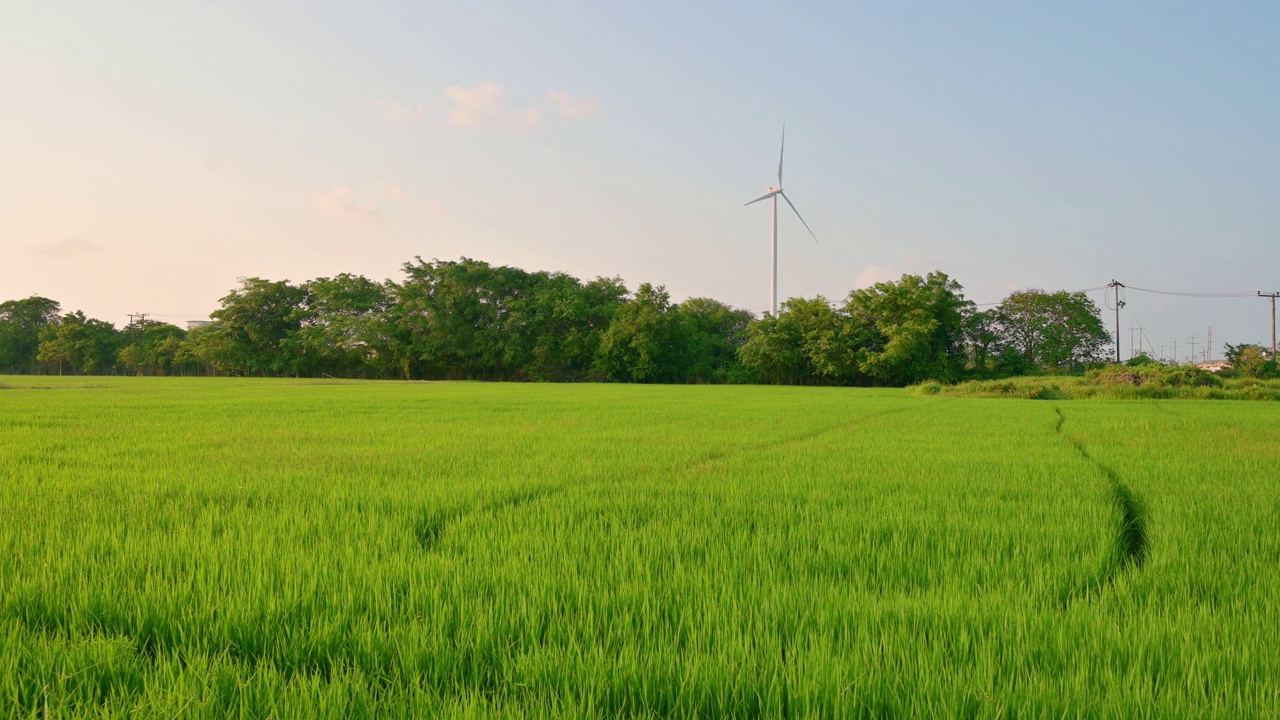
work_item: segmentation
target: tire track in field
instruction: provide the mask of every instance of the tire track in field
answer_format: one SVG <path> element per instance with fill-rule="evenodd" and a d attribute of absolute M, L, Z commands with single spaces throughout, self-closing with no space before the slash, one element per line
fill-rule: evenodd
<path fill-rule="evenodd" d="M 420 510 L 413 528 L 415 539 L 422 549 L 432 553 L 436 550 L 439 539 L 450 525 L 455 524 L 470 514 L 489 512 L 494 513 L 540 501 L 549 496 L 563 491 L 566 486 L 544 486 L 514 490 L 485 502 L 466 504 L 452 507 Z"/>
<path fill-rule="evenodd" d="M 1111 584 L 1121 572 L 1130 569 L 1139 569 L 1144 565 L 1148 552 L 1147 519 L 1146 506 L 1141 496 L 1125 484 L 1114 470 L 1091 455 L 1081 440 L 1065 436 L 1062 432 L 1066 419 L 1060 408 L 1055 405 L 1054 410 L 1057 417 L 1054 432 L 1065 440 L 1089 463 L 1105 476 L 1109 482 L 1112 493 L 1112 501 L 1121 516 L 1116 532 L 1113 558 L 1102 570 L 1096 582 L 1090 584 L 1099 587 Z M 1090 590 L 1086 587 L 1069 592 L 1063 604 Z"/>
<path fill-rule="evenodd" d="M 441 538 L 450 526 L 456 525 L 469 515 L 487 512 L 493 513 L 540 501 L 567 490 L 568 484 L 516 490 L 486 502 L 469 503 L 443 508 L 425 508 L 420 510 L 413 526 L 413 534 L 418 545 L 427 552 L 436 552 Z M 845 430 L 882 417 L 915 409 L 912 405 L 868 414 L 850 421 L 835 423 L 776 440 L 750 444 L 710 452 L 692 462 L 679 461 L 658 467 L 653 472 L 662 473 L 691 467 L 697 471 L 704 470 L 725 459 L 754 452 L 763 452 L 808 441 L 829 433 Z"/>
<path fill-rule="evenodd" d="M 868 414 L 850 421 L 834 423 L 826 426 L 808 430 L 793 436 L 721 450 L 710 452 L 691 462 L 688 466 L 698 470 L 705 469 L 724 459 L 755 452 L 763 452 L 805 442 L 830 433 L 846 430 L 866 423 L 871 420 L 916 409 L 916 406 L 911 405 Z M 684 460 L 672 464 L 665 469 L 676 470 L 686 466 Z"/>

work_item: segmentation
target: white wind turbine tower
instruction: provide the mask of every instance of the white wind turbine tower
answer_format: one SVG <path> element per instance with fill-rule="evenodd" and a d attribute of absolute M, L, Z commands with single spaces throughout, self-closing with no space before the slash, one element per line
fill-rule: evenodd
<path fill-rule="evenodd" d="M 783 156 L 785 149 L 785 124 L 783 129 L 778 171 L 778 186 L 769 188 L 766 194 L 745 204 L 744 206 L 772 198 L 772 265 L 771 288 L 771 313 L 776 318 L 778 314 L 777 289 L 777 227 L 778 205 L 777 200 L 780 195 L 792 209 L 816 242 L 817 238 L 789 198 L 784 194 L 782 184 Z"/>

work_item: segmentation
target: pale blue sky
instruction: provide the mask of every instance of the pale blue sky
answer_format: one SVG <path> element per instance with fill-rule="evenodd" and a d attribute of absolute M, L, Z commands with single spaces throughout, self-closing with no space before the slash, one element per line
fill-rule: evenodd
<path fill-rule="evenodd" d="M 114 4 L 52 1 L 7 6 L 0 36 L 0 298 L 43 294 L 117 323 L 136 310 L 177 322 L 205 316 L 244 274 L 297 281 L 347 271 L 399 279 L 399 264 L 415 255 L 453 259 L 464 255 L 502 264 L 665 284 L 676 300 L 703 294 L 758 311 L 768 305 L 769 235 L 767 203 L 742 208 L 774 181 L 781 124 L 789 127 L 785 187 L 822 242 L 814 243 L 791 216 L 780 221 L 780 295 L 842 297 L 867 282 L 941 268 L 961 282 L 976 302 L 997 301 L 1013 287 L 1083 288 L 1116 279 L 1141 287 L 1206 291 L 1280 289 L 1280 255 L 1272 238 L 1280 221 L 1275 168 L 1280 164 L 1280 55 L 1274 48 L 1280 10 L 1269 5 L 1030 3 L 516 3 L 134 2 Z M 1191 300 L 1129 293 L 1122 334 L 1139 319 L 1157 347 L 1215 327 L 1215 340 L 1270 340 L 1269 308 L 1263 300 Z"/>

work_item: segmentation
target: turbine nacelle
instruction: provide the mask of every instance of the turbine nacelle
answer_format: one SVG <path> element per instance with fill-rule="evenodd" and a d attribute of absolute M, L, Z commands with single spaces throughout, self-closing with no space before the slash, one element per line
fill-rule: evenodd
<path fill-rule="evenodd" d="M 764 195 L 749 202 L 744 204 L 744 206 L 752 204 L 783 194 L 782 188 L 769 187 Z"/>

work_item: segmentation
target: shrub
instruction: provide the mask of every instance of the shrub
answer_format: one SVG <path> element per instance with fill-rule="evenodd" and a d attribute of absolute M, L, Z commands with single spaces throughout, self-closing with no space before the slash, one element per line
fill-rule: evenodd
<path fill-rule="evenodd" d="M 918 385 L 916 389 L 920 394 L 927 395 L 938 395 L 942 389 L 942 384 L 935 380 L 928 380 Z"/>
<path fill-rule="evenodd" d="M 1085 383 L 1093 385 L 1121 385 L 1166 387 L 1170 388 L 1183 387 L 1222 387 L 1223 381 L 1213 374 L 1192 365 L 1166 366 L 1155 364 L 1144 364 L 1135 366 L 1109 365 L 1099 369 L 1090 371 L 1086 374 Z"/>

